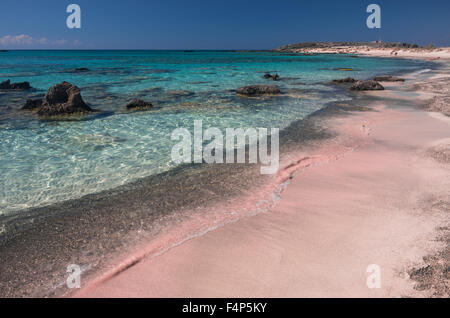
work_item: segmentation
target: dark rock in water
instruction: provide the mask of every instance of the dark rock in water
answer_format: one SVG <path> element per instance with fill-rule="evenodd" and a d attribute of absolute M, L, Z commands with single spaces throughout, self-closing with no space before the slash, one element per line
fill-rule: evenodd
<path fill-rule="evenodd" d="M 42 99 L 27 99 L 26 103 L 25 104 L 22 108 L 24 110 L 35 110 L 42 106 Z"/>
<path fill-rule="evenodd" d="M 279 75 L 277 74 L 271 75 L 270 73 L 266 73 L 263 77 L 263 78 L 268 79 L 275 81 L 279 80 Z"/>
<path fill-rule="evenodd" d="M 48 116 L 67 115 L 79 113 L 86 113 L 94 111 L 87 105 L 86 105 L 82 98 L 80 90 L 77 86 L 67 82 L 63 82 L 55 85 L 49 89 L 45 96 L 41 106 L 38 111 L 38 116 Z"/>
<path fill-rule="evenodd" d="M 158 93 L 163 91 L 163 88 L 161 87 L 152 87 L 142 90 L 142 92 L 149 93 Z"/>
<path fill-rule="evenodd" d="M 90 71 L 90 69 L 82 67 L 80 68 L 76 68 L 71 71 L 73 72 L 86 72 Z"/>
<path fill-rule="evenodd" d="M 389 75 L 387 76 L 380 76 L 374 77 L 373 81 L 384 82 L 404 82 L 405 80 L 405 79 Z"/>
<path fill-rule="evenodd" d="M 8 52 L 8 50 L 0 50 L 0 52 Z"/>
<path fill-rule="evenodd" d="M 0 89 L 7 90 L 24 90 L 31 89 L 30 83 L 28 82 L 15 83 L 11 84 L 10 80 L 3 81 L 5 82 L 0 83 Z"/>
<path fill-rule="evenodd" d="M 332 81 L 331 83 L 336 84 L 354 83 L 357 81 L 353 78 L 349 77 L 346 78 L 342 79 L 337 79 Z"/>
<path fill-rule="evenodd" d="M 11 89 L 16 90 L 25 90 L 33 88 L 31 87 L 29 82 L 22 82 L 20 83 L 15 83 L 11 84 Z"/>
<path fill-rule="evenodd" d="M 0 83 L 0 89 L 10 89 L 11 86 L 10 81 L 11 80 L 7 80 L 5 81 Z"/>
<path fill-rule="evenodd" d="M 66 82 L 64 82 L 55 85 L 49 89 L 44 98 L 45 102 L 49 105 L 53 105 L 67 103 L 71 97 L 77 97 L 81 97 L 79 88 L 70 83 Z"/>
<path fill-rule="evenodd" d="M 186 97 L 194 95 L 194 93 L 190 91 L 182 90 L 172 90 L 167 92 L 170 96 L 178 98 L 181 97 Z"/>
<path fill-rule="evenodd" d="M 349 89 L 354 90 L 360 91 L 371 90 L 384 90 L 384 88 L 379 82 L 372 80 L 367 80 L 363 81 L 358 81 Z"/>
<path fill-rule="evenodd" d="M 280 91 L 277 86 L 273 85 L 249 85 L 251 86 L 247 86 L 239 88 L 236 93 L 239 95 L 250 96 L 272 95 L 274 95 L 280 94 Z"/>
<path fill-rule="evenodd" d="M 129 102 L 126 106 L 127 109 L 130 110 L 143 110 L 148 109 L 153 107 L 153 105 L 149 102 L 144 101 L 139 99 L 134 99 L 133 101 Z"/>
<path fill-rule="evenodd" d="M 333 70 L 340 71 L 355 71 L 355 69 L 351 68 L 336 68 Z"/>
<path fill-rule="evenodd" d="M 145 70 L 145 73 L 149 74 L 153 74 L 168 73 L 174 73 L 178 71 L 179 70 L 171 69 L 147 69 L 149 70 Z"/>

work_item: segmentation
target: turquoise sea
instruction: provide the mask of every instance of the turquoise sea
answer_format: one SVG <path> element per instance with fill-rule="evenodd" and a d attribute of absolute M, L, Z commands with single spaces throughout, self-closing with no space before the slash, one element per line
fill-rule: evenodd
<path fill-rule="evenodd" d="M 0 215 L 76 198 L 120 186 L 144 177 L 167 171 L 177 166 L 170 159 L 171 150 L 176 141 L 171 141 L 170 136 L 174 128 L 185 127 L 192 130 L 194 120 L 201 119 L 205 129 L 213 126 L 221 129 L 243 127 L 284 128 L 322 108 L 329 102 L 351 98 L 346 91 L 328 84 L 332 79 L 348 77 L 363 79 L 376 75 L 413 71 L 428 68 L 425 62 L 399 59 L 359 58 L 343 55 L 326 55 L 306 56 L 268 52 L 200 51 L 11 51 L 0 53 L 0 82 L 9 79 L 13 82 L 29 81 L 34 90 L 25 92 L 0 92 Z M 49 87 L 66 80 L 81 88 L 83 98 L 91 107 L 101 111 L 82 120 L 51 121 L 38 119 L 31 113 L 20 110 L 27 98 L 43 96 Z M 257 99 L 237 97 L 234 90 L 246 84 L 277 84 L 282 92 L 281 96 Z M 153 110 L 129 113 L 125 109 L 126 103 L 134 98 L 142 98 L 156 105 Z M 278 73 L 282 79 L 274 83 L 262 78 L 265 72 Z M 89 68 L 88 72 L 71 72 L 76 68 Z M 352 68 L 354 71 L 340 71 L 339 68 Z"/>

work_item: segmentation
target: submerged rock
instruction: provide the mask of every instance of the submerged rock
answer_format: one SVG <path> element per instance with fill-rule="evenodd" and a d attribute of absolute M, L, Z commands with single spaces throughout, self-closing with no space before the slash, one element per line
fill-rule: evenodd
<path fill-rule="evenodd" d="M 274 85 L 252 85 L 243 87 L 237 89 L 237 95 L 250 96 L 272 95 L 274 95 L 280 94 L 280 91 L 278 87 Z"/>
<path fill-rule="evenodd" d="M 153 107 L 153 105 L 149 102 L 144 101 L 139 99 L 134 99 L 126 105 L 126 108 L 129 110 L 145 110 Z"/>
<path fill-rule="evenodd" d="M 349 89 L 354 90 L 360 91 L 371 90 L 384 90 L 384 88 L 379 82 L 372 80 L 367 80 L 363 81 L 358 81 Z"/>
<path fill-rule="evenodd" d="M 42 102 L 42 106 L 38 109 L 38 115 L 43 116 L 52 116 L 73 114 L 80 113 L 86 113 L 94 111 L 87 105 L 86 105 L 82 98 L 80 90 L 77 86 L 67 82 L 62 82 L 51 87 L 46 94 Z"/>
<path fill-rule="evenodd" d="M 76 68 L 71 71 L 73 72 L 86 72 L 90 71 L 90 69 L 83 67 L 79 67 L 81 68 Z"/>
<path fill-rule="evenodd" d="M 42 106 L 42 99 L 27 99 L 26 103 L 25 104 L 22 108 L 24 110 L 35 110 Z"/>
<path fill-rule="evenodd" d="M 265 79 L 267 79 L 275 81 L 279 80 L 279 78 L 280 78 L 278 74 L 271 75 L 270 73 L 266 73 L 263 77 Z"/>
<path fill-rule="evenodd" d="M 384 82 L 404 82 L 405 80 L 405 79 L 389 75 L 387 76 L 380 76 L 374 77 L 373 81 Z"/>
<path fill-rule="evenodd" d="M 186 97 L 194 95 L 194 93 L 190 91 L 182 90 L 172 90 L 167 92 L 171 97 L 179 98 L 180 97 Z"/>
<path fill-rule="evenodd" d="M 353 78 L 349 77 L 346 78 L 342 79 L 336 79 L 331 82 L 331 83 L 336 84 L 354 83 L 357 81 Z"/>
<path fill-rule="evenodd" d="M 343 67 L 345 68 L 336 68 L 333 70 L 340 71 L 355 71 L 355 69 L 351 68 L 347 68 Z"/>
<path fill-rule="evenodd" d="M 168 73 L 174 73 L 178 71 L 179 70 L 171 69 L 147 69 L 149 70 L 145 70 L 145 73 L 149 74 L 153 74 Z"/>
<path fill-rule="evenodd" d="M 25 90 L 33 88 L 31 87 L 29 82 L 25 82 L 15 83 L 11 84 L 10 80 L 3 81 L 5 82 L 0 83 L 0 89 L 7 90 Z"/>

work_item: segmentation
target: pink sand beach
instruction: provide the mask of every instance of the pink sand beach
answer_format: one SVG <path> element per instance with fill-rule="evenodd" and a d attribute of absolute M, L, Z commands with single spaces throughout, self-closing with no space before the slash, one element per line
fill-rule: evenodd
<path fill-rule="evenodd" d="M 448 297 L 448 229 L 450 205 L 450 163 L 449 159 L 450 139 L 450 119 L 442 113 L 413 108 L 390 107 L 391 100 L 428 99 L 437 95 L 436 91 L 417 88 L 414 74 L 404 83 L 389 85 L 375 96 L 390 98 L 389 103 L 377 100 L 369 106 L 373 111 L 351 112 L 350 116 L 338 117 L 328 121 L 328 129 L 338 133 L 338 137 L 316 149 L 311 149 L 284 159 L 283 167 L 275 178 L 277 184 L 285 184 L 279 200 L 265 211 L 228 222 L 194 236 L 184 237 L 175 231 L 161 238 L 161 242 L 171 242 L 171 248 L 160 249 L 156 241 L 137 247 L 98 276 L 90 278 L 74 296 L 79 297 L 432 297 Z M 380 288 L 369 288 L 370 265 L 376 265 L 380 270 Z M 426 81 L 447 80 L 447 94 L 449 75 L 444 68 L 439 75 Z M 253 196 L 247 195 L 237 205 L 258 201 L 261 195 L 257 193 Z M 411 97 L 401 93 L 413 84 L 417 94 Z M 435 270 L 432 275 L 423 275 L 421 269 L 431 265 Z M 216 206 L 212 212 L 221 213 L 221 206 Z"/>

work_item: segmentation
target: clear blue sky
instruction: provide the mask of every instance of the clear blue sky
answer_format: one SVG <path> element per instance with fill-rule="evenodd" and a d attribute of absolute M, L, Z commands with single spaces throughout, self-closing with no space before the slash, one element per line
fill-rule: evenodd
<path fill-rule="evenodd" d="M 138 0 L 117 1 L 109 0 L 32 0 L 10 1 L 2 0 L 0 7 L 0 48 L 4 48 L 116 49 L 270 49 L 289 43 L 305 41 L 369 41 L 381 38 L 385 41 L 400 41 L 443 46 L 450 46 L 450 0 L 308 0 Z M 82 29 L 72 31 L 66 27 L 66 6 L 72 3 L 80 5 L 82 12 Z M 365 23 L 367 17 L 366 6 L 372 3 L 380 4 L 382 11 L 382 30 L 369 30 Z"/>

